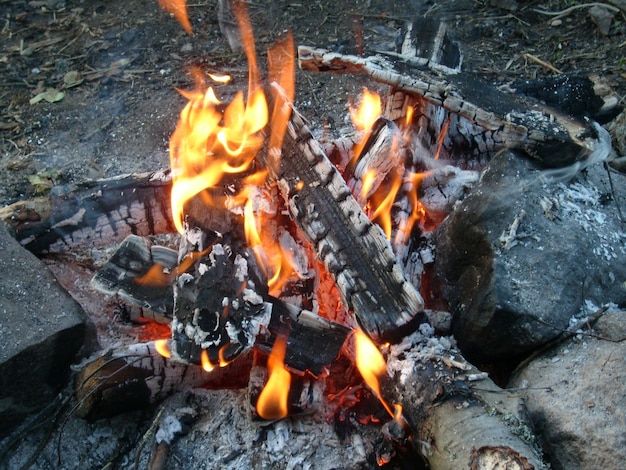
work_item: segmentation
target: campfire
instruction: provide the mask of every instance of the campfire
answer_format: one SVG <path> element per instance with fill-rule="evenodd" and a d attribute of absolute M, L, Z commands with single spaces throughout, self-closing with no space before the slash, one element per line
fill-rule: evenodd
<path fill-rule="evenodd" d="M 606 136 L 600 126 L 535 106 L 504 93 L 488 108 L 480 108 L 456 91 L 461 55 L 443 29 L 436 32 L 448 55 L 424 59 L 408 39 L 399 57 L 361 57 L 296 46 L 288 33 L 267 51 L 267 72 L 258 64 L 253 31 L 243 2 L 232 3 L 248 68 L 248 84 L 227 102 L 219 97 L 219 84 L 230 81 L 228 75 L 195 71 L 196 88 L 179 92 L 188 100 L 169 143 L 171 169 L 148 177 L 144 187 L 113 189 L 130 195 L 127 219 L 141 219 L 138 210 L 159 210 L 146 227 L 135 225 L 116 253 L 92 280 L 93 287 L 145 308 L 169 326 L 169 334 L 110 350 L 82 364 L 75 380 L 78 416 L 95 419 L 159 401 L 177 391 L 199 387 L 218 390 L 247 388 L 249 422 L 272 423 L 318 414 L 328 421 L 374 425 L 379 436 L 370 446 L 370 463 L 383 467 L 397 458 L 440 469 L 458 451 L 471 466 L 512 465 L 516 468 L 540 468 L 541 459 L 532 443 L 524 441 L 504 423 L 492 400 L 468 388 L 471 381 L 484 381 L 487 395 L 498 387 L 455 350 L 445 303 L 436 298 L 433 233 L 479 182 L 479 174 L 492 157 L 510 149 L 524 152 L 549 167 L 564 165 L 575 170 L 606 157 Z M 336 142 L 317 139 L 295 107 L 297 64 L 304 70 L 366 74 L 390 88 L 386 97 L 366 89 L 350 106 L 354 133 Z M 55 244 L 82 237 L 85 209 L 80 216 L 35 235 L 32 226 L 20 227 L 22 244 L 52 252 Z M 160 226 L 162 232 L 178 232 L 178 250 L 156 246 L 141 237 Z M 159 4 L 192 33 L 184 2 L 159 0 Z M 458 432 L 477 441 L 469 450 L 444 431 L 449 415 Z M 502 239 L 506 250 L 515 242 L 517 225 Z M 145 204 L 145 187 L 159 204 Z M 494 410 L 474 417 L 472 407 Z M 415 67 L 420 73 L 405 75 L 404 67 Z M 475 427 L 485 431 L 479 438 L 472 433 Z"/>
<path fill-rule="evenodd" d="M 336 357 L 348 337 L 355 333 L 355 363 L 393 418 L 394 413 L 381 396 L 377 376 L 384 375 L 385 363 L 370 339 L 387 340 L 399 328 L 424 322 L 422 297 L 404 277 L 389 243 L 393 237 L 398 245 L 406 242 L 421 208 L 416 198 L 406 201 L 402 208 L 407 215 L 394 226 L 391 211 L 400 189 L 406 194 L 417 194 L 416 178 L 403 168 L 402 129 L 393 129 L 387 153 L 377 152 L 375 160 L 365 165 L 360 157 L 382 112 L 380 96 L 365 91 L 361 106 L 353 110 L 353 119 L 362 136 L 347 164 L 356 193 L 355 198 L 321 149 L 312 145 L 309 131 L 292 107 L 295 90 L 295 50 L 290 34 L 268 51 L 268 84 L 264 88 L 258 68 L 252 30 L 243 4 L 236 3 L 236 14 L 249 70 L 248 93 L 238 92 L 229 104 L 219 100 L 213 87 L 206 88 L 202 79 L 195 92 L 182 92 L 189 99 L 170 142 L 172 174 L 171 206 L 174 225 L 183 239 L 174 287 L 174 317 L 171 325 L 172 339 L 167 356 L 182 363 L 198 365 L 209 373 L 217 367 L 224 367 L 256 346 L 257 351 L 271 351 L 267 360 L 268 381 L 258 396 L 256 411 L 261 418 L 276 419 L 288 416 L 291 374 L 326 376 L 328 363 L 320 362 L 321 355 L 328 362 Z M 335 281 L 330 294 L 322 299 L 310 291 L 332 275 Z M 211 223 L 215 213 L 232 218 L 229 230 Z M 317 338 L 332 330 L 334 339 L 311 348 Z M 143 276 L 140 283 L 149 285 L 151 277 Z M 359 238 L 345 235 L 356 228 Z M 366 212 L 383 230 L 363 216 Z"/>

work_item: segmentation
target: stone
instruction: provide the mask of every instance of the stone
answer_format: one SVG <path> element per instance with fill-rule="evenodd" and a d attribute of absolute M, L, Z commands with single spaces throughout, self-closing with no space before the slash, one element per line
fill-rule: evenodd
<path fill-rule="evenodd" d="M 571 318 L 581 313 L 585 300 L 600 305 L 610 302 L 623 305 L 626 301 L 626 240 L 605 169 L 602 164 L 596 164 L 567 179 L 564 170 L 542 170 L 532 161 L 512 151 L 503 151 L 489 163 L 474 190 L 437 229 L 435 236 L 434 286 L 441 286 L 435 296 L 445 302 L 432 308 L 449 308 L 453 315 L 452 330 L 464 355 L 470 360 L 484 364 L 511 363 L 524 357 L 557 335 L 567 327 Z M 616 193 L 622 207 L 626 206 L 626 191 L 622 175 L 614 174 Z M 545 183 L 546 177 L 561 176 L 560 182 Z"/>
<path fill-rule="evenodd" d="M 622 468 L 626 459 L 626 340 L 626 311 L 613 311 L 600 318 L 593 329 L 597 337 L 579 335 L 535 359 L 515 374 L 509 383 L 509 387 L 522 388 L 515 393 L 521 393 L 526 403 L 527 412 L 536 432 L 542 438 L 542 445 L 553 470 L 572 470 L 598 468 Z M 601 338 L 611 338 L 612 342 Z"/>
<path fill-rule="evenodd" d="M 86 317 L 81 307 L 71 298 L 41 261 L 20 246 L 9 234 L 4 224 L 0 223 L 0 302 L 0 410 L 0 438 L 5 436 L 26 417 L 46 406 L 68 382 L 70 366 L 74 361 L 84 341 L 86 332 Z"/>

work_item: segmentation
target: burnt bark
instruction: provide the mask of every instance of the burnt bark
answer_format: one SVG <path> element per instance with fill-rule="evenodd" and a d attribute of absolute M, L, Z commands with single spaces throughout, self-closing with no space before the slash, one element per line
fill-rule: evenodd
<path fill-rule="evenodd" d="M 175 232 L 171 216 L 170 200 L 171 184 L 171 174 L 167 171 L 135 175 L 126 175 L 111 179 L 93 181 L 75 185 L 60 186 L 52 189 L 49 199 L 41 198 L 33 202 L 20 202 L 3 209 L 0 215 L 21 245 L 35 254 L 55 253 L 83 247 L 101 246 L 109 246 L 112 240 L 121 240 L 131 234 L 143 236 L 154 234 Z"/>
<path fill-rule="evenodd" d="M 523 401 L 511 393 L 496 386 L 487 376 L 465 361 L 461 355 L 450 350 L 443 353 L 430 351 L 425 345 L 415 344 L 409 348 L 392 350 L 392 356 L 388 361 L 388 369 L 394 371 L 382 390 L 385 399 L 402 404 L 402 413 L 386 424 L 383 433 L 398 450 L 410 448 L 419 452 L 432 470 L 467 468 L 475 469 L 490 468 L 513 468 L 523 470 L 544 468 L 540 450 L 532 430 L 526 421 Z"/>

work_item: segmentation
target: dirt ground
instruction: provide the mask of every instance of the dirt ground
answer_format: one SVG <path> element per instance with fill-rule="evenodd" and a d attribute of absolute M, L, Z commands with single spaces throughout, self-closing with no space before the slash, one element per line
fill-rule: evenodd
<path fill-rule="evenodd" d="M 159 9 L 156 0 L 34 1 L 0 1 L 0 206 L 47 191 L 51 186 L 168 167 L 168 141 L 185 101 L 175 88 L 193 89 L 192 68 L 232 74 L 232 84 L 218 87 L 218 93 L 224 101 L 246 85 L 247 66 L 241 54 L 232 52 L 219 26 L 216 1 L 190 2 L 189 15 L 195 34 L 190 37 L 171 16 Z M 593 21 L 588 7 L 572 9 L 578 2 L 563 0 L 536 2 L 448 0 L 442 2 L 358 0 L 300 2 L 281 0 L 250 4 L 259 55 L 263 61 L 266 49 L 284 30 L 292 29 L 297 43 L 351 52 L 361 43 L 365 50 L 390 49 L 403 22 L 416 16 L 447 19 L 464 50 L 464 69 L 479 72 L 488 80 L 503 83 L 511 79 L 536 77 L 556 72 L 533 59 L 540 59 L 562 72 L 579 71 L 595 72 L 607 78 L 621 98 L 626 96 L 626 15 L 616 12 L 606 36 Z M 345 125 L 349 98 L 354 100 L 363 86 L 377 87 L 365 78 L 297 72 L 297 106 L 317 131 L 339 135 Z M 557 12 L 566 10 L 570 13 L 557 20 L 536 10 Z M 49 90 L 46 99 L 41 99 L 41 93 Z"/>

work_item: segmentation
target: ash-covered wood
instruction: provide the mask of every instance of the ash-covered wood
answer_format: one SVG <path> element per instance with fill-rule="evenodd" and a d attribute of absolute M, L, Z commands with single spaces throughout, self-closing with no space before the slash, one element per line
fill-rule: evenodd
<path fill-rule="evenodd" d="M 231 361 L 254 345 L 256 337 L 270 324 L 271 304 L 265 300 L 267 296 L 267 287 L 256 265 L 253 253 L 239 240 L 212 240 L 202 229 L 189 227 L 181 243 L 181 258 L 194 256 L 194 262 L 186 271 L 178 275 L 174 287 L 174 318 L 171 325 L 173 342 L 172 354 L 175 359 L 185 363 L 201 365 L 203 350 L 212 368 Z"/>
<path fill-rule="evenodd" d="M 506 93 L 469 73 L 451 73 L 435 65 L 421 62 L 413 57 L 398 55 L 392 56 L 380 54 L 368 57 L 350 56 L 301 45 L 298 49 L 300 67 L 305 70 L 322 72 L 366 74 L 380 82 L 421 97 L 431 103 L 463 118 L 458 125 L 462 127 L 466 121 L 482 131 L 465 137 L 471 140 L 476 138 L 493 146 L 489 151 L 494 152 L 505 147 L 522 150 L 549 166 L 561 166 L 571 164 L 588 156 L 594 149 L 597 132 L 594 126 L 570 117 L 535 100 Z"/>
<path fill-rule="evenodd" d="M 171 181 L 169 171 L 134 175 L 126 175 L 115 178 L 53 188 L 49 199 L 40 199 L 35 206 L 23 203 L 17 203 L 2 210 L 1 216 L 13 232 L 16 239 L 27 249 L 36 254 L 62 252 L 72 248 L 100 246 L 109 246 L 113 240 L 121 240 L 131 234 L 145 236 L 153 234 L 174 232 L 170 203 Z"/>
<path fill-rule="evenodd" d="M 386 400 L 402 405 L 402 414 L 386 424 L 383 433 L 399 451 L 410 447 L 419 453 L 433 470 L 455 470 L 459 468 L 512 468 L 527 470 L 544 468 L 537 440 L 525 419 L 522 400 L 497 386 L 483 373 L 470 364 L 452 348 L 448 339 L 426 339 L 417 334 L 400 345 L 392 346 L 391 355 L 387 362 L 390 375 L 384 383 L 383 394 Z"/>
<path fill-rule="evenodd" d="M 308 372 L 315 376 L 324 375 L 327 367 L 335 358 L 351 330 L 345 326 L 326 320 L 311 312 L 289 304 L 268 294 L 267 281 L 259 267 L 252 251 L 241 240 L 229 238 L 215 238 L 198 228 L 188 227 L 181 245 L 181 256 L 194 255 L 193 263 L 177 276 L 174 288 L 174 319 L 171 326 L 173 341 L 173 357 L 185 363 L 201 365 L 204 352 L 212 367 L 235 360 L 242 353 L 256 346 L 262 351 L 269 353 L 277 335 L 287 336 L 287 347 L 285 363 L 289 368 L 300 373 Z"/>
<path fill-rule="evenodd" d="M 278 184 L 291 216 L 298 227 L 313 246 L 318 257 L 333 276 L 346 306 L 353 311 L 360 326 L 371 336 L 378 339 L 398 339 L 398 331 L 427 321 L 423 312 L 423 302 L 419 293 L 405 278 L 400 267 L 382 230 L 368 219 L 334 166 L 330 162 L 306 125 L 302 117 L 294 111 L 288 124 L 279 167 L 271 176 Z"/>

